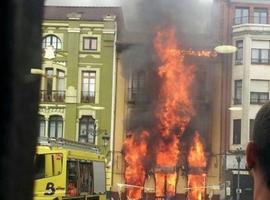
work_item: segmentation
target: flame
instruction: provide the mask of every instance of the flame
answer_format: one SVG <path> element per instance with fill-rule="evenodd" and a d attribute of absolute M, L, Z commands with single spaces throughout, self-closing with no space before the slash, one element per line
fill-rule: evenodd
<path fill-rule="evenodd" d="M 199 175 L 188 175 L 188 187 L 189 189 L 188 194 L 188 200 L 203 200 L 205 195 L 205 190 L 206 174 L 203 174 Z"/>
<path fill-rule="evenodd" d="M 188 199 L 191 200 L 199 200 L 204 199 L 205 193 L 206 177 L 205 170 L 207 163 L 204 147 L 201 140 L 199 133 L 196 131 L 192 142 L 193 142 L 189 150 L 188 157 L 187 159 L 189 168 L 188 181 L 188 189 L 189 187 L 188 195 Z"/>
<path fill-rule="evenodd" d="M 134 132 L 129 134 L 129 137 L 127 137 L 124 143 L 124 158 L 126 166 L 124 174 L 125 179 L 126 183 L 132 185 L 136 186 L 140 186 L 143 188 L 135 187 L 131 188 L 133 187 L 127 189 L 127 198 L 130 199 L 137 200 L 141 199 L 146 173 L 144 164 L 145 158 L 147 154 L 147 143 L 146 141 L 149 136 L 148 132 L 144 130 L 145 131 L 139 132 L 140 133 Z"/>
<path fill-rule="evenodd" d="M 196 131 L 193 139 L 193 143 L 191 147 L 190 148 L 188 155 L 188 163 L 189 167 L 196 167 L 201 168 L 199 167 L 205 168 L 207 163 L 205 155 L 205 152 L 204 147 L 201 140 L 199 133 Z"/>
<path fill-rule="evenodd" d="M 151 143 L 156 165 L 154 169 L 155 184 L 156 196 L 169 198 L 176 196 L 176 186 L 180 154 L 180 139 L 191 119 L 196 113 L 191 100 L 190 93 L 194 78 L 195 71 L 195 67 L 184 63 L 185 56 L 199 56 L 210 57 L 215 56 L 213 52 L 207 51 L 182 50 L 176 38 L 175 28 L 172 27 L 163 29 L 157 33 L 153 41 L 153 45 L 160 60 L 160 65 L 157 71 L 160 83 L 159 94 L 157 98 L 157 103 L 154 110 L 155 116 L 158 120 L 158 124 L 155 128 L 156 132 L 150 132 L 144 131 L 137 133 L 131 133 L 124 143 L 124 157 L 126 166 L 124 174 L 126 183 L 128 184 L 142 187 L 130 188 L 127 189 L 127 198 L 137 200 L 142 198 L 143 187 L 147 172 L 144 164 L 150 143 L 148 143 L 148 138 L 155 138 Z M 206 160 L 204 156 L 204 149 L 197 132 L 194 138 L 194 144 L 189 152 L 188 159 L 189 166 L 194 167 L 206 167 Z M 200 180 L 204 177 L 204 181 L 206 176 L 201 171 L 199 175 L 199 180 L 196 179 L 197 175 L 190 174 L 188 181 L 189 186 L 195 188 L 202 185 Z M 197 190 L 193 189 L 190 195 L 194 193 L 198 198 Z"/>
<path fill-rule="evenodd" d="M 162 136 L 166 136 L 170 135 L 173 129 L 177 128 L 177 134 L 181 134 L 185 129 L 192 116 L 196 114 L 192 104 L 190 96 L 190 91 L 194 76 L 194 66 L 188 66 L 183 63 L 184 59 L 184 55 L 177 45 L 178 43 L 176 40 L 175 32 L 175 28 L 171 28 L 165 30 L 161 32 L 158 32 L 154 41 L 154 46 L 159 57 L 162 63 L 163 64 L 159 67 L 158 74 L 162 82 L 159 95 L 159 102 L 156 110 L 156 114 L 160 122 L 160 126 L 159 128 L 162 132 L 161 131 Z"/>

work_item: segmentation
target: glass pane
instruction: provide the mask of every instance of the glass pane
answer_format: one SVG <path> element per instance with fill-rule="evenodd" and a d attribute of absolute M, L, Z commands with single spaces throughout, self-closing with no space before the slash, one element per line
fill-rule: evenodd
<path fill-rule="evenodd" d="M 56 125 L 55 121 L 51 121 L 50 123 L 49 132 L 49 136 L 52 137 L 56 137 L 55 133 L 56 131 Z"/>
<path fill-rule="evenodd" d="M 40 120 L 40 127 L 39 132 L 39 136 L 44 137 L 45 137 L 45 121 L 44 120 Z"/>
<path fill-rule="evenodd" d="M 259 12 L 255 12 L 254 15 L 254 23 L 259 23 L 260 22 L 259 17 Z"/>
<path fill-rule="evenodd" d="M 92 185 L 91 168 L 91 164 L 89 163 L 80 163 L 80 188 L 81 192 L 86 192 L 91 194 L 92 192 Z"/>
<path fill-rule="evenodd" d="M 64 91 L 65 89 L 65 83 L 64 79 L 59 79 L 58 82 L 58 89 L 57 87 L 58 91 Z"/>
<path fill-rule="evenodd" d="M 89 49 L 90 45 L 90 40 L 87 38 L 85 38 L 83 39 L 84 43 L 83 49 Z"/>
<path fill-rule="evenodd" d="M 96 48 L 97 50 L 97 39 L 92 39 L 91 42 L 91 49 L 95 50 Z"/>
<path fill-rule="evenodd" d="M 87 134 L 87 128 L 86 124 L 82 124 L 81 122 L 80 127 L 80 135 L 84 135 L 83 136 Z"/>
<path fill-rule="evenodd" d="M 268 61 L 269 55 L 268 57 L 269 50 L 265 49 L 262 49 L 261 52 L 261 62 L 264 63 L 268 63 Z"/>
<path fill-rule="evenodd" d="M 259 62 L 259 50 L 257 49 L 252 49 L 252 62 L 257 63 Z"/>
<path fill-rule="evenodd" d="M 63 122 L 62 121 L 58 121 L 57 126 L 57 136 L 58 138 L 62 138 L 63 136 L 62 132 L 63 130 Z"/>

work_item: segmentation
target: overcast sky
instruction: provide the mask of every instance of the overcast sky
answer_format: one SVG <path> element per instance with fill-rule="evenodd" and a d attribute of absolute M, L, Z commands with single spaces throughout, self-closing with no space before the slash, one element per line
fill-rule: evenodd
<path fill-rule="evenodd" d="M 126 0 L 45 0 L 45 5 L 53 5 L 70 6 L 118 6 L 120 5 L 120 1 L 128 1 Z"/>

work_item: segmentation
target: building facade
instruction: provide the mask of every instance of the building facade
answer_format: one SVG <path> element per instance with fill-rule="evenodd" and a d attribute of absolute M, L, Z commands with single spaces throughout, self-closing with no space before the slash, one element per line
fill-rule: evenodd
<path fill-rule="evenodd" d="M 229 198 L 229 196 L 236 198 L 239 192 L 240 199 L 252 199 L 252 184 L 248 173 L 245 169 L 245 158 L 244 151 L 249 140 L 251 140 L 254 121 L 257 112 L 263 103 L 269 100 L 270 62 L 269 52 L 270 48 L 270 24 L 269 19 L 270 5 L 270 1 L 252 0 L 230 0 L 219 2 L 221 6 L 221 36 L 223 43 L 229 44 L 237 47 L 237 51 L 233 55 L 225 57 L 224 67 L 226 67 L 223 78 L 228 80 L 224 82 L 226 86 L 224 93 L 227 98 L 225 101 L 225 106 L 224 110 L 230 108 L 223 117 L 226 124 L 224 126 L 226 131 L 222 132 L 225 143 L 223 146 L 226 154 L 225 168 L 227 175 L 225 183 L 226 185 L 224 198 Z"/>
<path fill-rule="evenodd" d="M 63 138 L 71 140 L 100 146 L 102 151 L 106 154 L 108 160 L 107 189 L 111 186 L 111 167 L 109 164 L 112 158 L 112 152 L 115 128 L 116 69 L 117 61 L 116 42 L 119 37 L 119 30 L 123 23 L 122 12 L 120 7 L 59 7 L 49 6 L 45 8 L 43 26 L 43 34 L 42 47 L 44 50 L 44 56 L 42 68 L 42 78 L 40 90 L 40 102 L 39 106 L 40 124 L 40 129 L 39 136 L 47 138 Z M 110 144 L 107 143 L 110 137 Z"/>

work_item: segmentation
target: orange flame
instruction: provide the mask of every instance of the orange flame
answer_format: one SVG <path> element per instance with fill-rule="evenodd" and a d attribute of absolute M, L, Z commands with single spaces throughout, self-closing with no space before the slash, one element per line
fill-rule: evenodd
<path fill-rule="evenodd" d="M 175 33 L 175 29 L 171 28 L 161 32 L 158 32 L 154 41 L 154 46 L 162 64 L 159 68 L 158 74 L 161 78 L 162 83 L 159 96 L 159 103 L 156 110 L 156 114 L 160 121 L 160 128 L 162 136 L 169 136 L 173 129 L 178 128 L 177 134 L 181 134 L 185 130 L 186 126 L 195 112 L 194 108 L 193 108 L 190 96 L 190 91 L 192 83 L 194 76 L 194 66 L 188 66 L 183 63 L 184 59 L 184 55 L 177 45 Z"/>
<path fill-rule="evenodd" d="M 147 131 L 143 131 L 139 133 L 134 132 L 134 133 L 129 134 L 131 135 L 125 140 L 124 145 L 124 150 L 125 155 L 124 158 L 126 166 L 124 174 L 125 179 L 127 184 L 136 186 L 140 186 L 143 188 L 136 187 L 132 187 L 127 189 L 127 198 L 130 199 L 137 200 L 141 199 L 146 173 L 144 165 L 145 158 L 147 154 L 147 143 L 146 141 L 149 136 L 149 134 Z M 139 135 L 138 139 L 136 139 L 136 134 L 140 134 Z"/>
<path fill-rule="evenodd" d="M 206 177 L 205 170 L 207 163 L 204 147 L 201 140 L 199 133 L 196 131 L 194 136 L 192 145 L 189 150 L 188 155 L 188 164 L 189 168 L 188 181 L 188 189 L 189 187 L 188 198 L 190 200 L 199 200 L 204 199 L 205 193 Z"/>
<path fill-rule="evenodd" d="M 204 147 L 201 140 L 199 133 L 196 131 L 193 139 L 193 143 L 191 147 L 190 148 L 188 155 L 188 163 L 189 167 L 196 167 L 201 168 L 199 167 L 205 168 L 206 166 L 206 160 Z"/>
<path fill-rule="evenodd" d="M 213 52 L 205 51 L 181 50 L 176 39 L 175 28 L 166 28 L 156 34 L 154 41 L 154 47 L 161 62 L 157 73 L 160 79 L 160 91 L 157 104 L 155 110 L 155 115 L 159 122 L 157 128 L 158 135 L 155 139 L 153 148 L 155 155 L 155 161 L 156 167 L 154 170 L 156 196 L 165 197 L 173 197 L 176 193 L 176 185 L 180 153 L 180 136 L 182 135 L 191 119 L 196 113 L 191 100 L 190 93 L 193 82 L 195 71 L 195 67 L 184 63 L 185 56 L 201 56 L 208 57 L 215 56 Z M 124 174 L 126 183 L 132 185 L 143 187 L 146 174 L 146 170 L 144 164 L 146 158 L 149 134 L 146 130 L 139 133 L 131 133 L 131 136 L 127 138 L 124 144 L 125 162 L 126 166 Z M 194 138 L 194 144 L 189 152 L 188 164 L 192 167 L 206 167 L 206 160 L 204 156 L 203 146 L 199 138 L 199 134 L 197 132 Z M 143 188 L 138 188 L 127 189 L 127 198 L 137 200 L 142 198 Z M 191 187 L 196 188 L 202 184 L 200 180 L 206 175 L 200 172 L 198 181 L 194 174 L 189 174 L 188 185 Z M 139 134 L 140 141 L 135 140 L 135 134 Z M 193 189 L 190 195 L 194 193 L 199 196 Z M 204 185 L 206 181 L 202 181 Z"/>
<path fill-rule="evenodd" d="M 198 175 L 188 175 L 188 189 L 189 187 L 188 196 L 188 200 L 203 200 L 205 195 L 205 190 L 206 174 L 202 174 Z"/>

